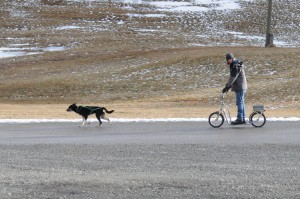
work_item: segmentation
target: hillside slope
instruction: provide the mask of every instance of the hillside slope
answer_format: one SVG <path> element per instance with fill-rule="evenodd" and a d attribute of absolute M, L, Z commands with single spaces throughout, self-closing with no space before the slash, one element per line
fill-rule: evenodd
<path fill-rule="evenodd" d="M 101 103 L 142 101 L 179 102 L 194 106 L 196 101 L 205 107 L 218 104 L 220 92 L 228 78 L 228 70 L 223 56 L 230 51 L 245 62 L 249 85 L 247 99 L 249 103 L 263 103 L 274 109 L 283 108 L 300 109 L 300 75 L 299 26 L 300 19 L 297 13 L 300 4 L 295 1 L 274 1 L 273 29 L 276 48 L 263 48 L 264 44 L 266 5 L 265 1 L 240 1 L 240 9 L 228 10 L 209 9 L 204 12 L 176 12 L 160 9 L 151 4 L 111 2 L 77 1 L 13 1 L 3 0 L 1 4 L 1 17 L 0 28 L 2 32 L 1 44 L 3 53 L 11 52 L 32 55 L 2 58 L 0 68 L 0 99 L 2 103 L 32 103 L 47 104 L 80 102 L 85 103 Z M 194 5 L 210 7 L 212 5 L 201 5 L 199 3 Z"/>

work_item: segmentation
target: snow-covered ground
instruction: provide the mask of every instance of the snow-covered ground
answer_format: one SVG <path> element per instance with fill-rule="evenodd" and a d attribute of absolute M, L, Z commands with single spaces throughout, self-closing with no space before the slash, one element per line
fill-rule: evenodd
<path fill-rule="evenodd" d="M 194 122 L 202 122 L 207 121 L 207 118 L 154 118 L 147 118 L 149 119 L 141 118 L 134 118 L 130 119 L 126 118 L 110 118 L 111 122 L 189 122 L 187 121 Z M 39 123 L 50 122 L 48 123 L 55 122 L 72 122 L 81 123 L 82 121 L 82 119 L 0 119 L 0 123 Z M 99 122 L 95 119 L 90 119 L 87 121 L 96 123 Z M 102 121 L 105 122 L 107 121 Z"/>
<path fill-rule="evenodd" d="M 61 46 L 49 46 L 44 48 L 40 47 L 29 47 L 28 48 L 29 44 L 15 44 L 8 47 L 0 47 L 0 58 L 13 57 L 29 55 L 40 54 L 44 52 L 58 51 L 62 51 L 65 50 L 65 47 Z"/>
<path fill-rule="evenodd" d="M 205 12 L 211 10 L 229 10 L 240 9 L 240 5 L 238 1 L 234 0 L 192 0 L 188 2 L 186 1 L 164 1 L 132 0 L 126 0 L 122 1 L 118 0 L 114 0 L 112 1 L 118 2 L 122 2 L 132 4 L 147 4 L 153 6 L 155 6 L 158 10 L 162 11 L 175 12 Z M 246 1 L 252 1 L 250 0 L 243 0 Z M 94 0 L 89 0 L 92 1 Z"/>
<path fill-rule="evenodd" d="M 158 9 L 160 10 L 172 12 L 203 12 L 214 9 L 217 10 L 231 10 L 238 9 L 241 7 L 240 6 L 239 2 L 242 1 L 254 1 L 252 0 L 242 0 L 238 1 L 236 0 L 199 0 L 181 1 L 163 0 L 159 1 L 143 0 L 112 0 L 112 2 L 117 2 L 131 4 L 144 4 L 154 6 Z M 70 2 L 96 2 L 100 0 L 98 0 L 67 0 Z M 101 0 L 104 1 L 106 0 Z"/>
<path fill-rule="evenodd" d="M 265 33 L 256 33 L 244 32 L 233 30 L 227 30 L 223 27 L 222 16 L 227 13 L 232 13 L 242 10 L 245 3 L 254 3 L 258 0 L 194 0 L 186 1 L 164 0 L 112 0 L 109 2 L 118 3 L 122 3 L 123 9 L 129 11 L 125 15 L 134 21 L 134 18 L 160 18 L 163 26 L 167 26 L 169 21 L 163 21 L 169 17 L 177 18 L 180 22 L 183 28 L 193 29 L 193 25 L 198 28 L 194 33 L 185 32 L 175 33 L 185 35 L 190 38 L 193 37 L 195 42 L 189 44 L 192 46 L 222 46 L 226 45 L 233 46 L 263 46 L 265 42 Z M 112 25 L 123 26 L 127 27 L 140 34 L 159 34 L 163 35 L 174 34 L 174 30 L 166 30 L 158 24 L 157 27 L 139 28 L 134 27 L 129 27 L 132 22 L 123 20 L 115 21 L 116 16 L 110 16 L 110 18 L 95 23 L 91 21 L 79 24 L 64 24 L 54 27 L 51 31 L 60 32 L 77 31 L 95 31 L 112 30 Z M 15 42 L 13 45 L 5 46 L 0 46 L 0 58 L 38 54 L 49 51 L 61 51 L 68 48 L 55 44 L 50 45 L 47 47 L 32 47 L 28 47 L 22 43 Z M 297 34 L 291 36 L 284 33 L 280 33 L 281 35 L 277 34 L 274 38 L 274 42 L 276 46 L 285 47 L 295 47 L 299 46 L 298 38 Z M 108 0 L 65 0 L 70 4 L 75 3 L 81 3 L 89 8 L 95 6 L 99 6 L 98 2 L 108 2 Z M 14 9 L 10 11 L 12 17 L 21 17 L 30 18 L 30 14 L 23 10 Z M 30 6 L 39 2 L 36 0 L 29 0 L 25 6 Z M 283 29 L 284 23 L 276 22 L 276 26 Z M 143 14 L 145 8 L 150 9 L 150 13 Z M 256 28 L 258 22 L 253 22 L 254 28 Z M 7 39 L 14 40 L 14 38 L 0 38 L 3 40 Z M 137 7 L 137 5 L 143 7 L 140 11 Z M 204 42 L 209 40 L 214 42 Z M 219 19 L 212 18 L 209 17 L 216 17 Z M 199 26 L 205 27 L 199 29 Z M 243 16 L 236 16 L 238 18 Z M 290 26 L 294 27 L 292 23 Z"/>
<path fill-rule="evenodd" d="M 205 118 L 130 118 L 132 119 L 126 118 L 112 118 L 110 119 L 112 123 L 117 122 L 168 122 L 208 122 L 207 120 L 209 119 Z M 43 123 L 62 122 L 71 122 L 80 123 L 83 121 L 80 119 L 0 119 L 0 123 L 9 123 L 13 124 L 14 123 Z M 278 121 L 296 121 L 294 122 L 300 121 L 300 118 L 296 117 L 275 117 L 273 118 L 267 118 L 267 121 L 273 121 L 271 122 Z M 95 119 L 90 119 L 87 121 L 96 123 L 99 122 Z M 237 119 L 235 118 L 234 118 L 232 119 Z M 104 121 L 102 122 L 107 122 L 105 121 Z"/>

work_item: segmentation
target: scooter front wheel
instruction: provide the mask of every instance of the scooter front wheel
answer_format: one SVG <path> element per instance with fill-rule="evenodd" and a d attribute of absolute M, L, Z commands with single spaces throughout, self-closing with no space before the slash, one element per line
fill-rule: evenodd
<path fill-rule="evenodd" d="M 266 122 L 266 118 L 264 114 L 262 113 L 257 112 L 253 112 L 250 116 L 249 119 L 251 124 L 255 127 L 260 127 L 264 126 Z"/>
<path fill-rule="evenodd" d="M 211 114 L 210 115 L 208 120 L 210 125 L 215 128 L 221 127 L 223 125 L 224 121 L 224 117 L 221 113 L 217 111 L 218 112 L 214 112 Z"/>

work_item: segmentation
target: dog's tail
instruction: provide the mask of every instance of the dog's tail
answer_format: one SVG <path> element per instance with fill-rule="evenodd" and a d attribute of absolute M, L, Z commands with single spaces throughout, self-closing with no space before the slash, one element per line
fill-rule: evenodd
<path fill-rule="evenodd" d="M 104 106 L 103 109 L 104 109 L 106 113 L 110 114 L 114 112 L 114 110 L 108 111 Z"/>

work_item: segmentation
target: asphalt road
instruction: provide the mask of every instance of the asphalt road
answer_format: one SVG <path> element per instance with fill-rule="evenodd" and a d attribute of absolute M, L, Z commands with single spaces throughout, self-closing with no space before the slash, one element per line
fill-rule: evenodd
<path fill-rule="evenodd" d="M 87 124 L 83 127 L 78 127 L 78 123 L 41 123 L 19 124 L 0 124 L 0 144 L 91 144 L 240 144 L 300 144 L 300 122 L 268 122 L 263 128 L 255 128 L 250 125 L 230 126 L 225 124 L 220 128 L 215 129 L 209 126 L 208 122 L 142 122 L 114 123 L 110 125 L 104 122 L 101 127 L 98 127 L 96 122 L 89 125 Z"/>
<path fill-rule="evenodd" d="M 103 127 L 96 127 L 96 123 L 80 128 L 76 123 L 42 123 L 20 124 L 0 124 L 0 194 L 1 198 L 128 198 L 245 198 L 300 198 L 300 122 L 268 122 L 263 128 L 255 128 L 249 125 L 233 127 L 225 124 L 222 128 L 216 129 L 210 127 L 207 122 L 133 122 L 131 123 L 103 123 Z"/>

